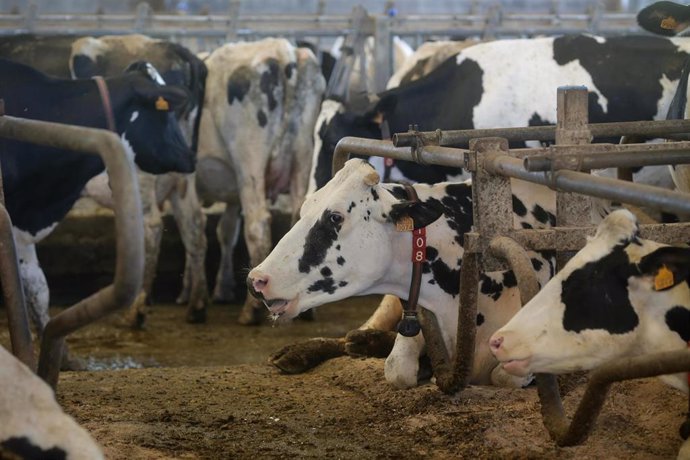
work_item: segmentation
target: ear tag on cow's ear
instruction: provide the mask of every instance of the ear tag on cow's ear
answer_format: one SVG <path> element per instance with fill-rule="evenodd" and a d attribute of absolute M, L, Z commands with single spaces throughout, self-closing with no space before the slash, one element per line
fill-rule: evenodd
<path fill-rule="evenodd" d="M 654 290 L 659 291 L 668 288 L 674 285 L 674 275 L 672 271 L 668 269 L 665 265 L 662 265 L 658 271 L 654 279 Z"/>
<path fill-rule="evenodd" d="M 408 216 L 404 216 L 396 221 L 396 230 L 399 232 L 408 232 L 414 230 L 414 222 L 412 217 Z"/>
<path fill-rule="evenodd" d="M 660 28 L 668 30 L 672 30 L 677 28 L 678 24 L 674 17 L 670 16 L 668 16 L 663 19 L 660 24 Z"/>
<path fill-rule="evenodd" d="M 169 104 L 167 100 L 166 100 L 161 96 L 159 96 L 156 101 L 155 104 L 155 108 L 160 111 L 168 111 L 169 109 Z"/>

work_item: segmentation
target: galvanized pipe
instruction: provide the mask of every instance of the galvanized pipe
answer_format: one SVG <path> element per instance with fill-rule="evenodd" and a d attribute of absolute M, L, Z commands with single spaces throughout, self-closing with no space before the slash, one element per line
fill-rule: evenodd
<path fill-rule="evenodd" d="M 505 155 L 495 155 L 486 159 L 484 166 L 490 172 L 552 187 L 560 190 L 578 193 L 612 200 L 639 206 L 650 206 L 670 213 L 685 214 L 690 214 L 690 194 L 668 190 L 642 184 L 638 184 L 566 170 L 560 170 L 549 174 L 525 171 L 522 161 Z"/>
<path fill-rule="evenodd" d="M 545 141 L 554 140 L 556 128 L 554 125 L 529 127 L 452 130 L 444 131 L 440 130 L 424 132 L 409 132 L 393 134 L 392 139 L 395 147 L 410 147 L 418 138 L 423 145 L 438 145 L 442 146 L 465 145 L 473 138 L 490 137 L 502 137 L 512 141 L 525 141 L 534 140 Z M 628 122 L 594 123 L 587 125 L 593 137 L 613 137 L 634 135 L 645 137 L 663 137 L 668 134 L 686 133 L 690 132 L 690 120 L 661 120 L 657 121 L 634 121 Z"/>
<path fill-rule="evenodd" d="M 143 223 L 141 205 L 133 159 L 127 155 L 119 138 L 110 131 L 2 116 L 0 120 L 0 137 L 38 144 L 85 153 L 98 153 L 104 161 L 109 176 L 114 202 L 116 239 L 116 265 L 113 283 L 55 316 L 49 322 L 44 331 L 38 369 L 39 375 L 54 388 L 57 384 L 64 338 L 68 334 L 118 309 L 130 305 L 141 287 L 143 272 Z"/>
<path fill-rule="evenodd" d="M 552 148 L 552 151 L 559 155 L 536 155 L 526 157 L 523 162 L 525 170 L 532 172 L 564 169 L 573 170 L 587 170 L 617 167 L 622 168 L 638 167 L 652 165 L 663 165 L 690 164 L 690 142 L 679 142 L 677 143 L 651 144 L 627 144 L 623 145 L 599 144 L 588 146 L 587 153 L 579 153 L 568 154 L 560 153 L 564 149 Z"/>

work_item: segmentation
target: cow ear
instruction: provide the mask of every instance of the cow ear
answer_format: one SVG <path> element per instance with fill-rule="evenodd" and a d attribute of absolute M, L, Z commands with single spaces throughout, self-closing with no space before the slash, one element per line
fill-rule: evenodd
<path fill-rule="evenodd" d="M 443 214 L 443 206 L 438 201 L 426 202 L 415 202 L 405 201 L 407 202 L 397 203 L 393 205 L 389 214 L 390 220 L 396 224 L 400 231 L 409 231 L 425 227 L 434 222 Z"/>
<path fill-rule="evenodd" d="M 654 276 L 654 289 L 658 291 L 668 289 L 682 282 L 690 281 L 690 248 L 683 248 L 670 246 L 660 248 L 642 258 L 638 265 L 641 275 Z"/>
<path fill-rule="evenodd" d="M 168 85 L 164 86 L 158 86 L 148 81 L 149 84 L 134 86 L 138 96 L 148 104 L 150 104 L 160 111 L 171 111 L 182 107 L 188 101 L 189 97 L 188 92 L 182 88 Z"/>
<path fill-rule="evenodd" d="M 638 24 L 644 29 L 655 34 L 669 36 L 673 36 L 681 32 L 690 25 L 690 7 L 673 2 L 667 1 L 660 1 L 648 6 L 644 8 L 638 13 L 637 18 Z"/>

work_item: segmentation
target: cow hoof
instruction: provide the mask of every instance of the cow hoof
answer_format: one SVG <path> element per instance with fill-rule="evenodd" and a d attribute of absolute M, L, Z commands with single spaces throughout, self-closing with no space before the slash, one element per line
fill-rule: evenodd
<path fill-rule="evenodd" d="M 147 318 L 146 314 L 141 312 L 137 312 L 134 316 L 130 318 L 129 323 L 129 324 L 131 328 L 136 330 L 140 330 L 144 329 L 144 326 Z"/>
<path fill-rule="evenodd" d="M 205 323 L 207 314 L 205 308 L 196 308 L 187 310 L 186 321 L 189 323 L 194 324 L 198 324 Z"/>
<path fill-rule="evenodd" d="M 342 339 L 321 338 L 315 338 L 303 342 L 299 342 L 285 346 L 270 356 L 268 362 L 283 372 L 290 374 L 299 374 L 315 367 L 325 361 L 332 358 L 345 355 L 344 342 Z"/>
<path fill-rule="evenodd" d="M 364 356 L 384 358 L 388 356 L 393 348 L 395 340 L 395 333 L 390 331 L 383 331 L 372 329 L 357 329 L 349 332 L 345 338 L 345 350 L 349 356 Z"/>

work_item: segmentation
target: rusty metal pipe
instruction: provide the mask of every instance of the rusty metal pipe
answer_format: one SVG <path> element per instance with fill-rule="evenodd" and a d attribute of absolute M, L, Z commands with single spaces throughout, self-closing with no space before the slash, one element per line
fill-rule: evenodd
<path fill-rule="evenodd" d="M 403 147 L 396 147 L 389 141 L 351 137 L 348 136 L 341 139 L 335 147 L 332 165 L 332 169 L 333 175 L 340 170 L 351 154 L 359 155 L 378 156 L 400 160 L 413 161 L 411 149 Z M 462 166 L 464 150 L 434 146 L 425 146 L 419 150 L 421 163 L 425 163 L 455 167 Z"/>
<path fill-rule="evenodd" d="M 640 146 L 634 144 L 610 146 L 617 147 L 616 152 L 606 152 L 594 153 L 589 146 L 587 154 L 560 154 L 556 156 L 546 156 L 538 155 L 526 157 L 524 161 L 524 168 L 529 172 L 542 171 L 547 171 L 563 169 L 574 170 L 586 170 L 616 167 L 623 168 L 658 165 L 690 164 L 690 142 L 684 142 L 676 148 L 677 143 L 658 144 L 644 144 Z M 651 148 L 640 148 L 645 145 L 649 145 Z"/>
<path fill-rule="evenodd" d="M 143 223 L 141 205 L 133 160 L 126 152 L 117 136 L 110 131 L 2 116 L 0 120 L 0 137 L 92 154 L 96 151 L 103 160 L 108 173 L 115 206 L 116 252 L 116 263 L 114 279 L 112 284 L 58 314 L 50 320 L 44 332 L 39 360 L 38 374 L 55 389 L 57 384 L 64 337 L 75 330 L 116 310 L 127 306 L 132 302 L 141 286 L 143 273 Z"/>
<path fill-rule="evenodd" d="M 690 194 L 662 189 L 656 187 L 586 174 L 578 172 L 565 170 L 559 170 L 550 174 L 525 171 L 522 160 L 512 158 L 506 155 L 495 155 L 485 162 L 485 168 L 490 172 L 549 186 L 563 191 L 574 192 L 640 206 L 647 206 L 656 208 L 667 212 L 681 214 L 690 214 Z"/>
<path fill-rule="evenodd" d="M 394 147 L 408 147 L 418 140 L 425 145 L 438 145 L 443 146 L 466 145 L 472 138 L 493 137 L 502 137 L 515 142 L 532 140 L 539 141 L 555 140 L 555 125 L 542 126 L 509 128 L 474 129 L 419 132 L 394 133 L 392 139 Z M 632 135 L 647 137 L 662 137 L 666 135 L 690 132 L 690 120 L 661 120 L 657 121 L 643 121 L 600 123 L 587 125 L 593 137 L 614 137 Z"/>
<path fill-rule="evenodd" d="M 23 290 L 19 275 L 16 248 L 14 242 L 10 217 L 4 205 L 0 205 L 0 282 L 2 286 L 4 304 L 7 311 L 12 352 L 19 360 L 32 370 L 36 372 L 36 363 Z"/>
<path fill-rule="evenodd" d="M 592 371 L 589 382 L 582 399 L 570 423 L 564 412 L 558 391 L 558 387 L 553 376 L 547 376 L 551 381 L 545 385 L 539 384 L 543 374 L 537 376 L 539 396 L 542 402 L 542 417 L 551 437 L 560 446 L 571 446 L 583 442 L 589 434 L 605 400 L 609 387 L 613 382 L 638 378 L 644 378 L 675 373 L 686 372 L 690 371 L 690 351 L 684 350 L 651 354 L 629 358 L 618 359 L 614 362 L 607 363 Z"/>

